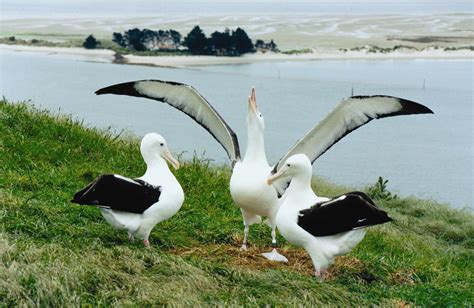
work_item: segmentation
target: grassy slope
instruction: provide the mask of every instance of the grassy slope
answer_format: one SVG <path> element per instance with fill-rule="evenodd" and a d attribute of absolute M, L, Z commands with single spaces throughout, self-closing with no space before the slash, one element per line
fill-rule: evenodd
<path fill-rule="evenodd" d="M 144 170 L 136 139 L 115 139 L 108 133 L 84 128 L 65 117 L 57 117 L 24 105 L 0 101 L 0 304 L 58 305 L 87 303 L 96 304 L 138 304 L 157 303 L 184 304 L 221 303 L 235 304 L 294 303 L 314 304 L 329 303 L 343 305 L 365 304 L 402 305 L 407 302 L 422 305 L 474 304 L 474 219 L 471 213 L 453 210 L 433 202 L 410 198 L 378 202 L 396 221 L 390 224 L 371 228 L 362 243 L 348 256 L 340 257 L 330 269 L 330 280 L 321 283 L 311 276 L 311 262 L 305 253 L 280 239 L 284 252 L 290 259 L 289 264 L 275 264 L 264 260 L 257 253 L 267 249 L 270 229 L 264 225 L 252 227 L 250 240 L 254 245 L 248 253 L 240 253 L 237 248 L 242 238 L 242 225 L 239 211 L 232 203 L 228 192 L 229 169 L 211 167 L 200 161 L 187 162 L 176 174 L 186 193 L 186 200 L 180 212 L 171 219 L 155 227 L 151 237 L 152 247 L 146 250 L 140 242 L 128 243 L 125 232 L 117 232 L 105 223 L 97 209 L 69 204 L 72 194 L 100 173 L 115 172 L 138 177 Z M 333 195 L 343 192 L 343 188 L 317 181 L 314 188 L 321 195 Z"/>

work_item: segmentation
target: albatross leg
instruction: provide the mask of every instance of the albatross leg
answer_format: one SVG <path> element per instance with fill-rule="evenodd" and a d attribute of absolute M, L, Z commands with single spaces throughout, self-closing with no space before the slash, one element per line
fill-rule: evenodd
<path fill-rule="evenodd" d="M 247 241 L 249 229 L 249 223 L 245 222 L 244 225 L 244 238 L 243 243 L 240 249 L 242 251 L 247 251 L 247 246 L 248 242 Z"/>
<path fill-rule="evenodd" d="M 150 245 L 150 243 L 148 239 L 147 238 L 143 240 L 144 245 L 145 247 L 149 247 Z"/>
<path fill-rule="evenodd" d="M 134 238 L 135 239 L 133 234 L 132 233 L 128 233 L 128 239 L 130 242 L 134 242 Z"/>
<path fill-rule="evenodd" d="M 268 260 L 282 262 L 288 262 L 288 259 L 284 256 L 279 253 L 276 249 L 277 248 L 276 235 L 276 224 L 274 224 L 271 219 L 270 221 L 272 229 L 271 233 L 272 239 L 272 251 L 268 253 L 262 253 L 262 255 L 268 259 Z"/>
<path fill-rule="evenodd" d="M 315 276 L 321 280 L 325 280 L 327 276 L 327 269 L 316 269 L 315 272 Z"/>
<path fill-rule="evenodd" d="M 248 238 L 249 226 L 256 223 L 260 223 L 261 222 L 261 218 L 260 216 L 241 208 L 242 216 L 243 216 L 244 230 L 244 237 L 243 244 L 240 249 L 242 251 L 246 251 L 247 249 L 248 242 L 247 240 Z"/>

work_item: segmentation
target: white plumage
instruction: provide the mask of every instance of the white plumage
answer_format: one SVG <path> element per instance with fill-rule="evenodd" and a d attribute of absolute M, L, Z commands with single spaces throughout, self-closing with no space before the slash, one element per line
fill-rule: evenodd
<path fill-rule="evenodd" d="M 165 139 L 157 133 L 149 133 L 142 138 L 140 150 L 147 167 L 145 174 L 139 178 L 132 179 L 118 175 L 109 175 L 101 176 L 82 190 L 76 193 L 72 202 L 100 207 L 104 219 L 116 229 L 126 230 L 131 240 L 136 237 L 144 240 L 145 247 L 149 245 L 149 235 L 156 224 L 168 219 L 178 212 L 184 201 L 184 193 L 181 186 L 169 168 L 165 160 L 169 161 L 175 168 L 179 168 L 179 162 L 173 158 L 168 149 Z"/>
<path fill-rule="evenodd" d="M 212 106 L 191 86 L 175 82 L 155 80 L 144 80 L 117 84 L 98 90 L 96 94 L 111 94 L 126 95 L 146 98 L 164 102 L 186 114 L 204 128 L 223 146 L 234 166 L 230 184 L 230 190 L 234 201 L 241 209 L 244 222 L 244 241 L 241 249 L 247 249 L 247 235 L 251 224 L 261 222 L 261 216 L 267 216 L 272 230 L 272 246 L 276 248 L 276 216 L 280 202 L 277 196 L 283 194 L 287 186 L 287 181 L 281 181 L 274 183 L 273 187 L 266 185 L 266 178 L 272 169 L 266 160 L 263 133 L 265 127 L 262 115 L 257 108 L 254 88 L 249 99 L 249 109 L 247 117 L 247 123 L 248 143 L 244 157 L 241 157 L 237 136 Z M 276 172 L 289 156 L 299 153 L 305 153 L 313 161 L 343 137 L 352 131 L 374 119 L 391 116 L 424 113 L 433 113 L 430 109 L 417 103 L 395 97 L 381 96 L 356 96 L 344 100 L 327 116 L 293 146 L 290 150 L 273 168 L 272 172 Z M 273 249 L 271 253 L 263 254 L 269 259 L 281 261 L 287 260 Z"/>
<path fill-rule="evenodd" d="M 311 258 L 314 266 L 316 275 L 323 278 L 328 267 L 333 261 L 335 257 L 349 253 L 364 237 L 366 231 L 362 227 L 383 223 L 391 221 L 386 213 L 376 207 L 372 200 L 360 192 L 354 192 L 331 200 L 324 197 L 318 197 L 311 188 L 312 170 L 310 160 L 303 154 L 298 154 L 288 158 L 278 173 L 272 176 L 267 180 L 269 185 L 278 178 L 286 176 L 291 178 L 291 182 L 286 192 L 276 218 L 278 228 L 282 236 L 294 245 L 302 247 L 307 251 Z M 357 215 L 345 214 L 352 208 L 357 211 Z M 339 231 L 335 231 L 334 225 L 342 224 Z M 313 235 L 322 232 L 332 235 L 320 236 Z M 324 215 L 323 211 L 327 215 L 322 219 L 317 215 Z"/>
<path fill-rule="evenodd" d="M 230 189 L 231 195 L 235 203 L 241 209 L 244 225 L 244 238 L 241 250 L 247 250 L 248 234 L 250 225 L 261 222 L 261 216 L 268 218 L 268 224 L 271 228 L 272 246 L 272 252 L 262 254 L 269 260 L 287 262 L 287 258 L 278 253 L 276 249 L 276 216 L 279 206 L 279 201 L 277 192 L 274 187 L 266 186 L 266 179 L 271 170 L 266 157 L 264 141 L 264 132 L 265 126 L 263 116 L 257 106 L 255 89 L 252 89 L 251 95 L 248 100 L 247 129 L 247 145 L 245 154 L 242 160 L 239 160 L 235 163 L 230 181 Z"/>

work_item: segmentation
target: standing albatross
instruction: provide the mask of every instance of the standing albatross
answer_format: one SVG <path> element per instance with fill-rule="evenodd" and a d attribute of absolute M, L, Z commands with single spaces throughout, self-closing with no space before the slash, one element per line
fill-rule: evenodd
<path fill-rule="evenodd" d="M 184 193 L 181 186 L 169 168 L 166 161 L 173 165 L 175 169 L 179 169 L 179 163 L 171 154 L 163 137 L 155 133 L 149 133 L 143 137 L 140 148 L 142 156 L 147 166 L 145 174 L 141 178 L 133 179 L 114 174 L 102 175 L 74 195 L 72 202 L 82 205 L 89 205 L 99 207 L 105 220 L 116 229 L 126 230 L 131 241 L 136 237 L 143 239 L 144 246 L 149 246 L 149 235 L 155 225 L 171 217 L 178 212 L 184 202 Z"/>
<path fill-rule="evenodd" d="M 272 185 L 274 181 L 283 176 L 291 178 L 291 182 L 285 193 L 285 197 L 280 206 L 277 216 L 277 225 L 281 235 L 290 242 L 305 249 L 311 257 L 315 270 L 315 275 L 324 279 L 327 268 L 333 261 L 335 257 L 349 253 L 364 237 L 365 232 L 362 228 L 392 221 L 385 211 L 378 208 L 375 204 L 365 193 L 356 191 L 345 194 L 331 199 L 317 196 L 313 191 L 311 187 L 312 172 L 311 163 L 307 156 L 303 154 L 297 154 L 289 157 L 281 167 L 278 172 L 268 178 L 268 185 Z"/>
<path fill-rule="evenodd" d="M 233 200 L 241 209 L 244 222 L 244 240 L 241 249 L 247 249 L 247 238 L 250 224 L 261 222 L 261 216 L 267 216 L 272 230 L 272 251 L 263 255 L 271 260 L 286 261 L 286 259 L 276 251 L 276 216 L 280 202 L 278 197 L 283 194 L 287 186 L 285 181 L 275 182 L 272 188 L 265 183 L 271 168 L 266 160 L 263 135 L 264 129 L 264 119 L 256 104 L 255 90 L 253 89 L 248 101 L 247 127 L 248 141 L 245 156 L 241 157 L 237 136 L 215 109 L 200 93 L 191 86 L 177 82 L 154 80 L 141 80 L 112 85 L 96 91 L 96 95 L 107 94 L 125 95 L 150 99 L 166 103 L 186 114 L 209 132 L 221 145 L 227 153 L 232 163 L 233 169 L 230 185 L 230 189 Z M 304 152 L 313 162 L 339 140 L 352 131 L 374 119 L 400 115 L 432 113 L 430 109 L 418 103 L 403 99 L 389 96 L 377 95 L 373 96 L 356 96 L 344 99 L 320 122 L 293 146 L 273 168 L 274 172 L 291 155 Z"/>

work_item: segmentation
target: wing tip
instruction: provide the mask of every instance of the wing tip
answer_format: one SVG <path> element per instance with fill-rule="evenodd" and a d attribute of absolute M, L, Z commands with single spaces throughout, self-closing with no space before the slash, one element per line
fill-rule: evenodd
<path fill-rule="evenodd" d="M 156 82 L 170 85 L 175 86 L 181 86 L 188 87 L 194 89 L 192 86 L 182 83 L 172 81 L 162 80 L 158 80 L 150 79 L 148 80 L 140 80 L 122 83 L 116 84 L 106 87 L 100 89 L 94 92 L 96 95 L 109 94 L 125 95 L 132 96 L 141 96 L 139 92 L 135 89 L 136 84 L 140 82 Z"/>
<path fill-rule="evenodd" d="M 400 111 L 406 114 L 434 114 L 434 113 L 431 109 L 426 106 L 416 102 L 409 100 L 401 98 L 397 98 L 399 102 L 402 106 L 402 110 Z"/>
<path fill-rule="evenodd" d="M 136 82 L 135 81 L 133 82 L 129 82 L 117 84 L 102 88 L 96 91 L 95 92 L 96 95 L 109 94 L 124 95 L 133 96 L 137 96 L 140 94 L 136 91 L 135 86 Z"/>
<path fill-rule="evenodd" d="M 397 112 L 388 114 L 380 117 L 380 118 L 390 116 L 396 115 L 423 114 L 435 114 L 432 110 L 424 105 L 410 100 L 392 96 L 386 95 L 359 95 L 355 96 L 348 97 L 354 99 L 364 99 L 380 97 L 383 98 L 390 98 L 394 99 L 398 101 L 403 108 Z"/>

